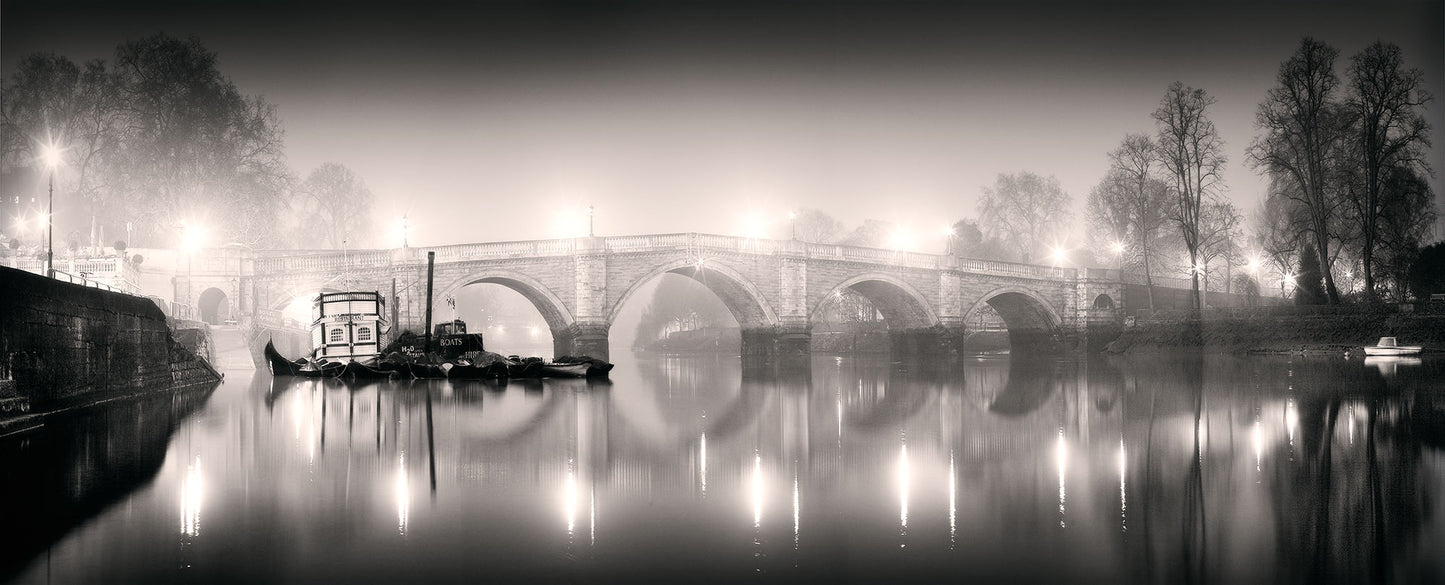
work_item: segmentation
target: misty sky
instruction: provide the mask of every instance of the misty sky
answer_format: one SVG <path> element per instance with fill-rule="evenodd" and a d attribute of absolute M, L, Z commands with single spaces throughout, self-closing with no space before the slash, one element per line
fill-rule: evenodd
<path fill-rule="evenodd" d="M 1211 113 L 1228 145 L 1230 196 L 1249 214 L 1262 196 L 1264 183 L 1244 162 L 1256 108 L 1301 37 L 1309 34 L 1340 49 L 1339 75 L 1351 56 L 1376 39 L 1400 44 L 1409 65 L 1424 70 L 1429 91 L 1445 99 L 1445 11 L 1438 2 L 1109 3 L 833 4 L 484 4 L 222 2 L 108 3 L 5 0 L 0 6 L 0 68 L 7 78 L 24 52 L 52 50 L 79 60 L 111 57 L 115 44 L 156 32 L 199 36 L 244 94 L 260 94 L 276 105 L 285 127 L 288 161 L 302 175 L 324 162 L 344 163 L 363 177 L 378 196 L 378 246 L 396 245 L 388 225 L 408 212 L 413 245 L 554 237 L 585 229 L 584 207 L 595 205 L 598 235 L 695 231 L 740 234 L 748 220 L 773 222 L 769 235 L 786 238 L 788 209 L 819 207 L 851 225 L 869 218 L 898 222 L 918 232 L 921 250 L 938 251 L 937 230 L 956 219 L 976 216 L 979 191 L 999 173 L 1026 170 L 1057 176 L 1078 207 L 1106 170 L 1106 155 L 1127 132 L 1154 131 L 1151 113 L 1172 80 L 1204 88 L 1219 100 Z M 1438 101 L 1429 112 L 1437 142 L 1445 124 Z M 1437 172 L 1445 172 L 1439 147 L 1430 155 Z"/>

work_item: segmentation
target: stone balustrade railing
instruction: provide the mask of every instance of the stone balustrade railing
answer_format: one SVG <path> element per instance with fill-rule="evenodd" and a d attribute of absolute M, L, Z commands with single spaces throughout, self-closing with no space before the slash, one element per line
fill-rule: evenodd
<path fill-rule="evenodd" d="M 335 252 L 305 252 L 298 255 L 273 255 L 269 250 L 253 260 L 257 273 L 332 272 L 349 268 L 417 263 L 424 260 L 426 251 L 435 252 L 438 263 L 503 258 L 563 256 L 584 252 L 636 252 L 685 249 L 701 256 L 710 253 L 794 254 L 808 258 L 859 262 L 897 267 L 960 271 L 974 273 L 1035 279 L 1071 280 L 1079 277 L 1079 269 L 953 257 L 941 255 L 842 245 L 808 243 L 790 240 L 775 240 L 701 233 L 664 234 L 458 244 L 424 248 Z"/>
<path fill-rule="evenodd" d="M 139 293 L 139 272 L 134 265 L 117 256 L 98 258 L 57 258 L 54 266 L 55 270 L 51 277 L 81 285 L 135 295 Z M 45 264 L 43 260 L 10 256 L 5 258 L 0 264 L 37 274 L 45 274 Z"/>

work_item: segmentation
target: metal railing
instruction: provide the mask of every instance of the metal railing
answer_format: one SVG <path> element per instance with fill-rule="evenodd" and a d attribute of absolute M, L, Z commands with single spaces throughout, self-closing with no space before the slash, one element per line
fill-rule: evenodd
<path fill-rule="evenodd" d="M 1227 307 L 1213 307 L 1202 309 L 1198 314 L 1202 319 L 1211 320 L 1244 319 L 1265 319 L 1279 317 L 1332 317 L 1358 315 L 1387 315 L 1401 313 L 1400 305 L 1263 305 L 1259 306 Z M 1141 309 L 1137 313 L 1138 320 L 1161 321 L 1175 321 L 1191 319 L 1194 313 L 1188 309 L 1163 309 L 1152 311 Z"/>

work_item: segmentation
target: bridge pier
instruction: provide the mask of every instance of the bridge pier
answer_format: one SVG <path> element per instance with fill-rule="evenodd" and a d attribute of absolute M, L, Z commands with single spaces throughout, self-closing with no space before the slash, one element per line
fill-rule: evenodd
<path fill-rule="evenodd" d="M 552 330 L 554 345 L 554 357 L 563 355 L 578 356 L 587 356 L 603 360 L 610 361 L 610 344 L 608 335 L 609 327 L 603 324 L 575 323 L 565 328 Z"/>
<path fill-rule="evenodd" d="M 806 327 L 781 327 L 744 328 L 741 332 L 741 352 L 744 357 L 765 359 L 808 356 L 811 352 L 811 331 Z"/>
<path fill-rule="evenodd" d="M 962 325 L 951 326 L 937 325 L 932 327 L 895 330 L 889 329 L 889 351 L 896 359 L 905 359 L 911 356 L 943 357 L 957 355 L 962 349 L 966 331 Z"/>
<path fill-rule="evenodd" d="M 1056 353 L 1064 349 L 1069 340 L 1061 338 L 1060 334 L 1050 329 L 1039 327 L 1017 326 L 1010 326 L 1008 330 L 1009 336 L 1010 350 L 1014 355 L 1023 354 Z"/>

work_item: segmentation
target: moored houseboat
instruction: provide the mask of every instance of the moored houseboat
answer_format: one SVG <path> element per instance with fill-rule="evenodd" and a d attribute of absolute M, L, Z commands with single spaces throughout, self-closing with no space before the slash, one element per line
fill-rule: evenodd
<path fill-rule="evenodd" d="M 312 344 L 315 349 L 314 359 L 345 362 L 363 361 L 378 358 L 384 345 L 383 335 L 386 330 L 385 307 L 385 298 L 378 292 L 322 292 L 313 302 L 312 323 L 311 328 Z"/>

